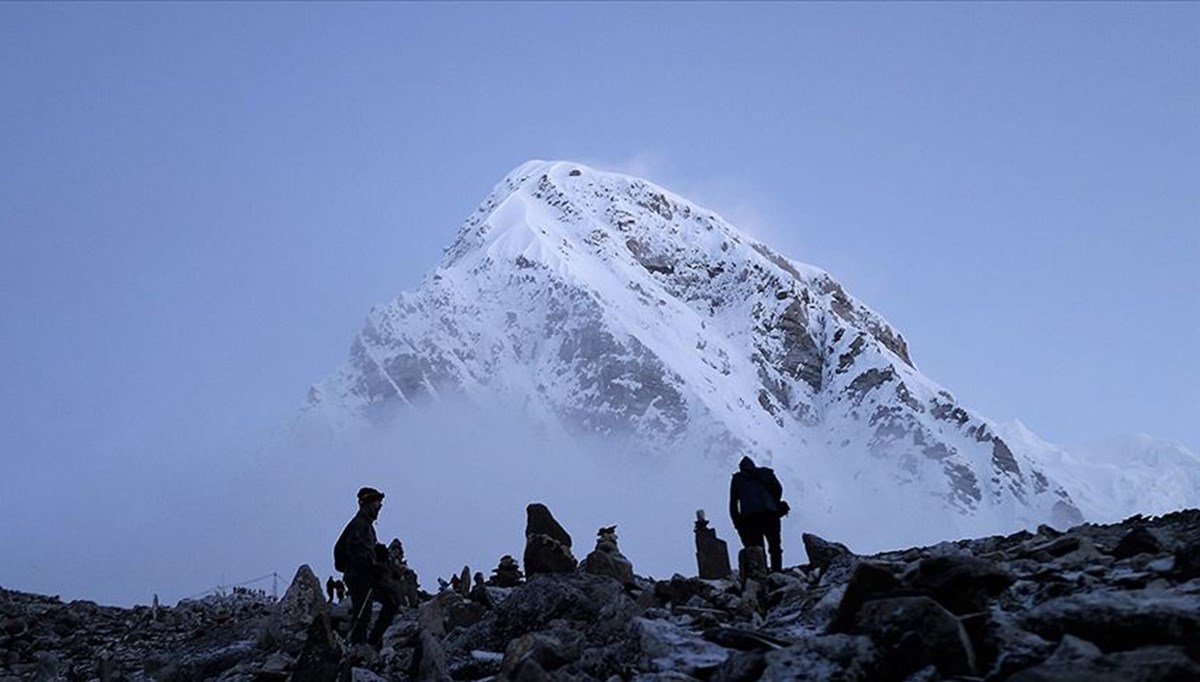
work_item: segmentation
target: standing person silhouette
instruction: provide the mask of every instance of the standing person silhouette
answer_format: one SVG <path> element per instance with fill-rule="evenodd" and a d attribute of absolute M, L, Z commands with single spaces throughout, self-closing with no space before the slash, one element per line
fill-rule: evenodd
<path fill-rule="evenodd" d="M 782 486 L 771 468 L 757 466 L 749 456 L 744 456 L 739 463 L 739 470 L 732 475 L 729 504 L 731 519 L 745 549 L 756 547 L 760 553 L 766 542 L 770 558 L 770 571 L 782 573 L 781 523 L 779 519 L 789 511 L 789 505 L 782 499 Z"/>
<path fill-rule="evenodd" d="M 350 644 L 368 643 L 377 650 L 381 647 L 383 635 L 396 615 L 398 606 L 393 590 L 383 582 L 387 574 L 387 548 L 378 543 L 374 525 L 383 503 L 384 494 L 374 488 L 362 487 L 357 494 L 359 510 L 346 526 L 334 547 L 335 568 L 344 573 L 344 581 L 351 600 L 352 624 L 350 635 Z M 381 610 L 373 628 L 368 632 L 374 602 L 381 604 Z"/>

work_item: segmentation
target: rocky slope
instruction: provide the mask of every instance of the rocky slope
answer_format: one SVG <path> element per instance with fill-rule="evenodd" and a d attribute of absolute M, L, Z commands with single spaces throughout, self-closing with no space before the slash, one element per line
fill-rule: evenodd
<path fill-rule="evenodd" d="M 1028 448 L 1004 439 L 995 425 L 918 371 L 903 335 L 821 269 L 791 260 L 744 234 L 712 212 L 645 180 L 562 162 L 529 162 L 513 171 L 465 222 L 442 262 L 420 288 L 372 311 L 342 370 L 309 392 L 308 417 L 341 427 L 384 420 L 395 409 L 456 395 L 482 404 L 515 405 L 550 432 L 624 439 L 649 452 L 682 451 L 728 464 L 747 451 L 775 468 L 800 505 L 799 512 L 818 527 L 859 507 L 886 508 L 884 537 L 905 542 L 929 541 L 922 528 L 960 536 L 1053 524 L 1064 527 L 1084 520 L 1067 490 L 1046 473 Z M 891 523 L 889 518 L 927 518 L 927 524 Z"/>
<path fill-rule="evenodd" d="M 173 607 L 121 609 L 0 590 L 0 680 L 570 680 L 707 681 L 794 680 L 1042 680 L 1135 681 L 1200 679 L 1200 509 L 1153 518 L 1134 517 L 1114 526 L 1082 525 L 1063 533 L 1049 528 L 862 557 L 813 535 L 804 537 L 812 562 L 760 579 L 701 579 L 680 575 L 654 582 L 636 575 L 636 557 L 621 556 L 613 529 L 601 529 L 596 550 L 578 565 L 521 579 L 508 561 L 491 586 L 446 590 L 404 610 L 387 634 L 381 651 L 346 647 L 340 636 L 346 605 L 328 605 L 317 578 L 304 566 L 280 603 L 249 593 L 182 602 Z M 570 539 L 556 523 L 553 532 L 527 527 L 526 565 L 552 571 L 544 546 L 570 557 Z"/>

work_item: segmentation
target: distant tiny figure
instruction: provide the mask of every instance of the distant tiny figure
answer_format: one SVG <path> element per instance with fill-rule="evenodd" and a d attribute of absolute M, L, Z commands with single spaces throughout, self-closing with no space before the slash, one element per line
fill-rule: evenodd
<path fill-rule="evenodd" d="M 470 590 L 468 596 L 470 600 L 482 605 L 486 608 L 491 609 L 494 605 L 492 600 L 488 592 L 483 574 L 480 572 L 476 572 L 473 577 L 473 585 Z"/>
<path fill-rule="evenodd" d="M 419 583 L 417 575 L 405 562 L 403 544 L 394 537 L 388 545 L 388 555 L 389 577 L 387 581 L 396 596 L 398 603 L 408 606 L 416 606 L 420 604 Z"/>
<path fill-rule="evenodd" d="M 388 572 L 387 566 L 388 554 L 386 547 L 378 543 L 374 523 L 380 512 L 385 494 L 373 488 L 363 487 L 357 493 L 358 511 L 345 528 L 335 544 L 334 553 L 336 569 L 344 574 L 344 581 L 351 600 L 352 625 L 350 635 L 350 644 L 368 643 L 377 650 L 381 647 L 383 636 L 396 614 L 398 606 L 394 592 L 383 582 Z M 378 618 L 368 634 L 374 601 L 382 605 Z"/>
<path fill-rule="evenodd" d="M 334 580 L 331 575 L 327 580 L 325 587 L 328 598 L 329 603 L 333 604 L 335 595 L 335 585 Z"/>
<path fill-rule="evenodd" d="M 334 589 L 337 602 L 342 602 L 346 597 L 346 586 L 343 580 L 336 580 L 334 583 Z"/>
<path fill-rule="evenodd" d="M 780 518 L 787 514 L 790 508 L 782 498 L 782 486 L 772 469 L 767 467 L 758 467 L 749 456 L 744 456 L 739 463 L 739 471 L 732 475 L 729 505 L 731 519 L 738 533 L 744 548 L 757 547 L 760 553 L 765 541 L 770 555 L 770 571 L 783 572 Z"/>

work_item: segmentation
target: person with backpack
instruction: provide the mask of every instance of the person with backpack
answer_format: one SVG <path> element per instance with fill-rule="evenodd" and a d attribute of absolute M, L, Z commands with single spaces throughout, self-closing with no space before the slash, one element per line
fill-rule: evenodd
<path fill-rule="evenodd" d="M 753 546 L 760 557 L 765 540 L 770 558 L 770 571 L 782 573 L 781 524 L 780 520 L 790 509 L 788 503 L 782 499 L 783 489 L 773 470 L 768 467 L 758 467 L 749 456 L 744 456 L 739 463 L 739 470 L 732 475 L 729 504 L 731 520 L 746 551 Z"/>
<path fill-rule="evenodd" d="M 383 636 L 396 614 L 398 606 L 394 591 L 386 582 L 388 575 L 388 549 L 378 542 L 373 523 L 378 517 L 385 494 L 373 488 L 363 487 L 357 493 L 358 511 L 343 530 L 334 547 L 335 568 L 344 574 L 344 582 L 350 597 L 352 623 L 349 640 L 352 645 L 366 643 L 378 650 L 381 646 Z M 382 606 L 379 615 L 368 636 L 373 606 L 377 602 Z"/>

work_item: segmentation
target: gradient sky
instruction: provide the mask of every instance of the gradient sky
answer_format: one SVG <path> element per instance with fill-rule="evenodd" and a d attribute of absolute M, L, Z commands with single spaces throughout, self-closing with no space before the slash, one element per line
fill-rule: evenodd
<path fill-rule="evenodd" d="M 415 286 L 433 269 L 460 224 L 506 172 L 527 159 L 569 159 L 645 177 L 721 214 L 790 257 L 825 268 L 906 335 L 917 367 L 986 417 L 1018 419 L 1048 441 L 1069 445 L 1141 431 L 1200 450 L 1200 3 L 687 4 L 0 3 L 0 274 L 0 536 L 27 522 L 31 510 L 14 508 L 17 488 L 66 501 L 97 471 L 111 477 L 246 446 L 289 419 L 309 388 L 340 365 L 369 308 Z"/>

